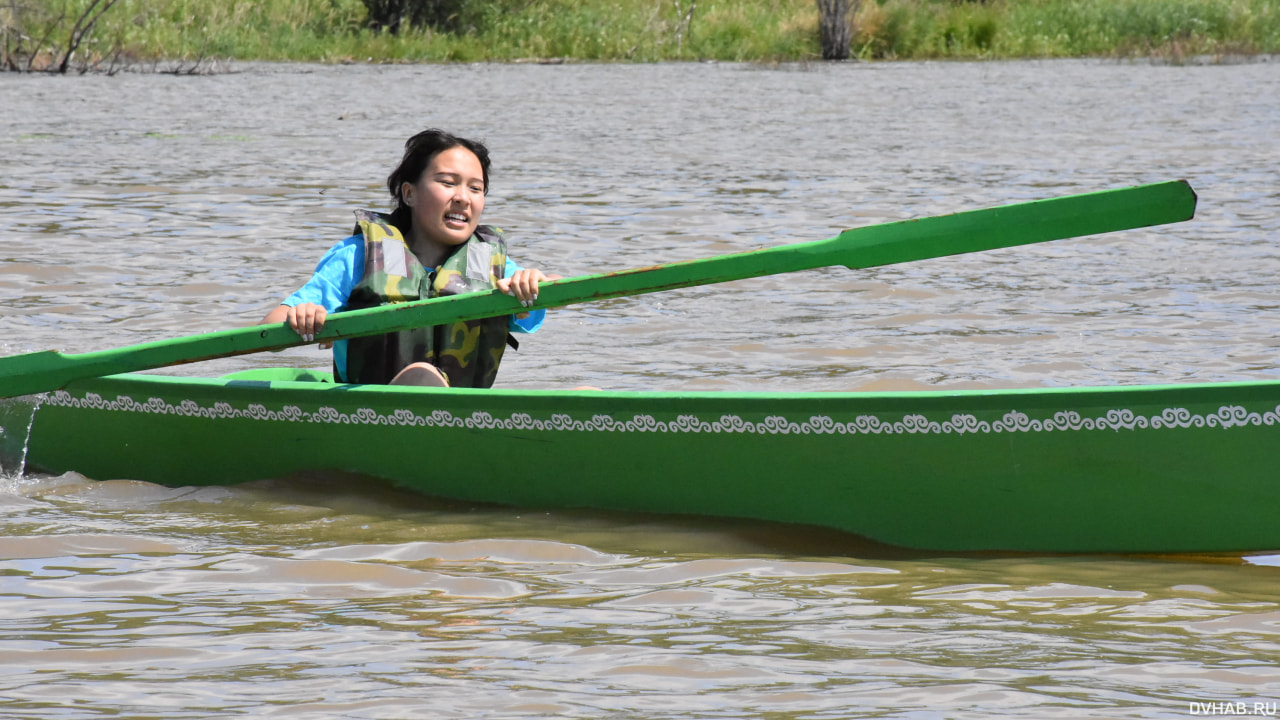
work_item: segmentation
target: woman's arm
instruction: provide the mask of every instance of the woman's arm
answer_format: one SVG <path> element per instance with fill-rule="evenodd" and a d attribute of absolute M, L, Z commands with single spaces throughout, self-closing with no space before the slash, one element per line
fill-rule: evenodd
<path fill-rule="evenodd" d="M 290 296 L 279 306 L 270 311 L 258 324 L 277 324 L 285 322 L 307 342 L 311 342 L 323 326 L 328 313 L 337 311 L 344 305 L 363 270 L 363 240 L 361 236 L 352 236 L 334 245 L 320 260 L 313 275 L 304 286 Z"/>

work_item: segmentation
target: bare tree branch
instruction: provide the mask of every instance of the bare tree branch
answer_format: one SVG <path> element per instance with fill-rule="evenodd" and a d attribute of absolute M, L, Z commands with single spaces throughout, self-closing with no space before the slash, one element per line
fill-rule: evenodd
<path fill-rule="evenodd" d="M 41 48 L 45 47 L 54 30 L 62 23 L 66 16 L 65 10 L 60 13 L 57 20 L 50 24 L 47 29 L 44 36 L 36 43 L 32 47 L 28 56 L 25 71 L 32 72 L 33 64 L 39 53 Z"/>
<path fill-rule="evenodd" d="M 58 72 L 65 74 L 72 56 L 87 36 L 91 33 L 94 26 L 104 13 L 112 7 L 119 0 L 91 0 L 89 5 L 77 20 L 68 38 L 66 51 L 58 65 Z"/>

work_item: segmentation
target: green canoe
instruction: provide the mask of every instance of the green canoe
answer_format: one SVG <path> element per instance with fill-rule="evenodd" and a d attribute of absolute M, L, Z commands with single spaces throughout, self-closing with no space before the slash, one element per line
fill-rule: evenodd
<path fill-rule="evenodd" d="M 27 468 L 55 473 L 75 470 L 95 479 L 128 478 L 178 485 L 227 484 L 317 470 L 371 475 L 433 496 L 541 508 L 586 508 L 744 518 L 835 528 L 890 545 L 941 551 L 1126 552 L 1244 552 L 1280 549 L 1280 526 L 1273 518 L 1280 492 L 1272 476 L 1280 458 L 1274 427 L 1280 414 L 1280 382 L 1031 391 L 771 394 L 434 390 L 335 384 L 308 370 L 253 371 L 220 379 L 191 379 L 128 373 L 175 364 L 293 346 L 304 341 L 284 325 L 241 329 L 75 355 L 46 351 L 0 359 L 0 397 L 43 397 L 35 413 L 20 400 L 0 406 L 4 456 L 24 456 Z M 1177 222 L 1193 217 L 1196 195 L 1186 183 L 1175 181 L 1024 203 L 848 230 L 834 238 L 700 260 L 556 281 L 541 287 L 538 308 L 834 265 L 861 268 Z M 334 314 L 317 340 L 338 339 L 511 313 L 515 300 L 493 291 Z"/>
<path fill-rule="evenodd" d="M 1246 552 L 1280 549 L 1280 484 L 1275 480 L 1280 461 L 1280 382 L 1261 382 L 1028 390 L 764 394 L 410 389 L 334 384 L 321 372 L 285 369 L 248 371 L 216 380 L 132 374 L 79 381 L 44 396 L 31 424 L 26 460 L 28 469 L 54 473 L 75 470 L 95 479 L 132 478 L 170 485 L 228 484 L 315 470 L 337 470 L 381 478 L 432 496 L 534 508 L 585 508 L 757 519 L 838 529 L 889 545 L 939 551 L 1114 552 L 1123 553 Z"/>

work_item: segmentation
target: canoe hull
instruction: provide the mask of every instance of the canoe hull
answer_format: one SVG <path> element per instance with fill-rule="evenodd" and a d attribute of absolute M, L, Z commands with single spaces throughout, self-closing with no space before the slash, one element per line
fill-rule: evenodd
<path fill-rule="evenodd" d="M 74 470 L 97 479 L 132 478 L 170 485 L 226 484 L 315 470 L 339 470 L 379 477 L 433 496 L 538 508 L 571 507 L 748 518 L 835 528 L 890 545 L 937 551 L 1122 552 L 1248 552 L 1280 549 L 1280 487 L 1275 476 L 1280 464 L 1280 382 L 1071 389 L 943 392 L 762 394 L 503 391 L 405 389 L 320 383 L 306 371 L 257 371 L 219 380 L 127 375 L 84 381 L 46 396 L 31 427 L 27 467 L 53 473 Z"/>

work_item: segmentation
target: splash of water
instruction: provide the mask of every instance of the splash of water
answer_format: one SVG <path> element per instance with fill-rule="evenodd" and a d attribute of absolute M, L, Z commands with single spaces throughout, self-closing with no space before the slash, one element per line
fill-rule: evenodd
<path fill-rule="evenodd" d="M 45 396 L 43 393 L 38 395 L 0 400 L 0 477 L 7 479 L 19 479 L 24 473 L 31 432 L 36 414 Z"/>

